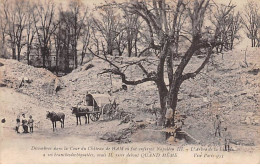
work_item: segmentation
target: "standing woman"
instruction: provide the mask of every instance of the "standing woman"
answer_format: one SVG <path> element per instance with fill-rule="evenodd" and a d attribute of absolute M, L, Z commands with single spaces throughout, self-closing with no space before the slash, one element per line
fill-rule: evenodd
<path fill-rule="evenodd" d="M 28 130 L 28 120 L 26 118 L 24 112 L 22 115 L 22 124 L 24 132 L 22 133 L 29 133 Z"/>

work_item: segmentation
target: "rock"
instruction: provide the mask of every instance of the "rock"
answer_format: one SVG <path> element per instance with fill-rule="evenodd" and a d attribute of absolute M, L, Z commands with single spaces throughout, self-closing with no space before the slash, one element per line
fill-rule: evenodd
<path fill-rule="evenodd" d="M 208 103 L 209 101 L 207 97 L 203 97 L 203 102 Z"/>
<path fill-rule="evenodd" d="M 116 133 L 112 132 L 108 132 L 103 135 L 100 139 L 109 141 L 110 142 L 128 143 L 131 141 L 127 138 L 129 137 L 128 134 L 129 136 L 132 132 L 131 128 L 125 128 L 127 129 L 122 129 L 122 130 Z"/>
<path fill-rule="evenodd" d="M 199 144 L 200 142 L 200 141 L 196 139 L 187 132 L 185 131 L 181 131 L 177 133 L 177 138 L 179 138 L 183 139 L 181 138 L 186 139 L 184 140 L 188 143 L 195 144 Z"/>
<path fill-rule="evenodd" d="M 89 64 L 83 69 L 86 70 L 87 70 L 94 67 L 94 65 L 93 64 Z"/>
<path fill-rule="evenodd" d="M 32 83 L 33 81 L 34 80 L 27 78 L 29 77 L 24 77 L 23 80 L 25 83 Z"/>
<path fill-rule="evenodd" d="M 7 87 L 7 85 L 6 84 L 1 82 L 0 85 L 0 87 Z"/>
<path fill-rule="evenodd" d="M 150 123 L 148 122 L 137 122 L 136 125 L 138 129 L 143 129 L 147 127 Z"/>
<path fill-rule="evenodd" d="M 171 136 L 167 139 L 167 143 L 171 145 L 175 143 L 176 142 L 174 137 L 172 136 Z"/>
<path fill-rule="evenodd" d="M 130 115 L 128 115 L 124 117 L 120 123 L 120 124 L 125 123 L 127 123 L 131 121 L 132 120 Z"/>
<path fill-rule="evenodd" d="M 232 143 L 236 145 L 240 145 L 251 146 L 255 146 L 254 142 L 250 140 L 246 139 L 234 139 L 230 141 Z"/>
<path fill-rule="evenodd" d="M 54 92 L 57 93 L 60 89 L 61 91 L 62 86 L 60 85 L 62 85 L 60 79 L 59 78 L 55 78 L 54 83 Z"/>
<path fill-rule="evenodd" d="M 249 74 L 257 75 L 260 71 L 259 67 L 258 69 L 253 69 L 248 71 Z"/>
<path fill-rule="evenodd" d="M 255 126 L 260 125 L 260 119 L 253 119 L 252 124 L 253 125 L 257 125 Z"/>
<path fill-rule="evenodd" d="M 247 116 L 245 119 L 246 120 L 241 121 L 242 124 L 250 125 L 251 123 L 251 118 Z"/>
<path fill-rule="evenodd" d="M 100 139 L 110 141 L 114 141 L 115 140 L 114 136 L 116 135 L 109 132 L 108 132 L 106 133 L 101 137 L 100 138 Z"/>
<path fill-rule="evenodd" d="M 238 148 L 234 146 L 232 146 L 231 149 L 233 151 L 238 151 Z"/>
<path fill-rule="evenodd" d="M 5 123 L 6 121 L 4 117 L 1 121 L 1 123 Z"/>
<path fill-rule="evenodd" d="M 144 124 L 137 124 L 133 122 L 133 123 L 128 124 L 131 125 L 127 128 L 122 129 L 117 132 L 109 132 L 105 133 L 101 138 L 100 136 L 100 139 L 109 141 L 110 142 L 127 143 L 131 142 L 131 140 L 129 139 L 133 133 L 137 131 L 138 129 L 142 129 L 145 128 Z"/>

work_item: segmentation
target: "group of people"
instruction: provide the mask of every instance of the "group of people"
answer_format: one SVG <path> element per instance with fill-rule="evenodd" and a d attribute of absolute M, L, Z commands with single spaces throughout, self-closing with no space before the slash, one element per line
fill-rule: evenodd
<path fill-rule="evenodd" d="M 20 127 L 24 128 L 23 129 L 23 133 L 29 133 L 29 131 L 28 131 L 30 128 L 30 133 L 33 133 L 33 126 L 34 120 L 33 120 L 31 115 L 30 115 L 28 120 L 26 117 L 24 112 L 21 116 L 19 115 L 17 116 L 16 123 L 16 132 L 19 133 L 20 133 Z"/>

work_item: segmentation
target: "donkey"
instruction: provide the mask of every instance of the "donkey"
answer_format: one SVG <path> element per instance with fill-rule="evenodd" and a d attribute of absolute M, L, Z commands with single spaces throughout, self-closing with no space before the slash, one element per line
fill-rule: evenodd
<path fill-rule="evenodd" d="M 72 114 L 75 114 L 76 115 L 77 123 L 78 126 L 78 122 L 79 120 L 81 126 L 81 116 L 84 116 L 85 118 L 85 124 L 86 124 L 88 123 L 89 125 L 89 117 L 90 113 L 89 112 L 88 114 L 89 110 L 88 108 L 84 109 L 75 107 L 72 107 L 71 110 L 72 110 Z"/>
<path fill-rule="evenodd" d="M 61 122 L 61 128 L 64 128 L 65 114 L 61 112 L 55 113 L 56 112 L 51 112 L 47 111 L 46 119 L 50 119 L 52 122 L 53 128 L 53 132 L 55 127 L 56 129 L 56 122 L 59 121 Z"/>

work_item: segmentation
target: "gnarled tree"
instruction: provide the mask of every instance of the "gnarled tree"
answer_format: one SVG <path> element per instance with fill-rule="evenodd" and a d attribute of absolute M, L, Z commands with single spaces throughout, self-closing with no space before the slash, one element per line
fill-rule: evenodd
<path fill-rule="evenodd" d="M 177 106 L 178 94 L 181 86 L 184 81 L 193 78 L 198 75 L 208 62 L 212 54 L 213 48 L 217 46 L 221 43 L 216 40 L 216 30 L 218 27 L 214 29 L 212 34 L 207 32 L 205 23 L 209 17 L 206 17 L 208 9 L 212 7 L 210 4 L 210 0 L 201 0 L 187 1 L 181 0 L 175 1 L 174 8 L 164 0 L 153 0 L 152 2 L 148 1 L 138 1 L 120 4 L 118 5 L 124 5 L 124 7 L 129 13 L 138 15 L 146 24 L 149 31 L 149 46 L 153 49 L 159 51 L 156 71 L 150 71 L 144 66 L 144 62 L 152 59 L 152 56 L 143 58 L 146 60 L 141 59 L 134 63 L 130 63 L 133 65 L 138 65 L 144 74 L 144 78 L 135 80 L 129 80 L 121 66 L 117 65 L 116 62 L 97 56 L 109 62 L 113 68 L 105 70 L 103 73 L 112 73 L 121 76 L 122 82 L 129 85 L 137 85 L 148 81 L 152 81 L 156 83 L 158 89 L 161 109 L 161 123 L 163 122 L 165 115 L 166 103 L 170 105 L 173 110 L 174 114 Z M 197 68 L 192 72 L 185 72 L 184 70 L 190 62 L 195 52 L 200 50 L 204 50 L 206 54 L 205 58 Z M 184 41 L 185 46 L 181 50 L 185 50 L 182 56 L 180 58 L 175 52 L 180 40 Z M 180 29 L 178 24 L 184 13 L 188 16 L 184 27 Z M 235 6 L 228 5 L 228 9 L 223 14 L 222 18 L 226 17 Z M 172 16 L 172 22 L 168 18 L 170 13 Z M 164 75 L 166 71 L 167 76 Z M 166 84 L 168 81 L 169 85 Z"/>
<path fill-rule="evenodd" d="M 245 6 L 245 8 L 243 20 L 242 22 L 246 29 L 247 36 L 251 41 L 251 46 L 254 47 L 260 47 L 260 41 L 259 43 L 260 37 L 260 31 L 259 33 L 260 25 L 260 14 L 259 9 L 260 9 L 259 5 L 260 4 L 255 1 L 248 1 L 248 2 Z"/>
<path fill-rule="evenodd" d="M 57 27 L 58 24 L 54 24 L 55 9 L 55 5 L 53 1 L 51 0 L 45 0 L 42 4 L 40 1 L 34 5 L 35 10 L 34 8 L 33 16 L 34 24 L 37 36 L 38 44 L 40 48 L 42 59 L 42 65 L 45 69 L 46 65 L 46 61 L 49 57 L 50 53 L 50 45 L 51 37 L 55 31 Z"/>

